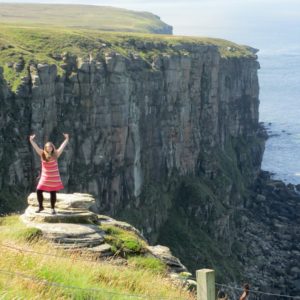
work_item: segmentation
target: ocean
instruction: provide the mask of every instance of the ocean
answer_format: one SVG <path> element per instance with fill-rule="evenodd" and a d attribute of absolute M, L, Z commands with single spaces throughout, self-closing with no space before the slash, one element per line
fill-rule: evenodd
<path fill-rule="evenodd" d="M 300 87 L 300 44 L 282 49 L 278 49 L 261 51 L 259 58 L 261 68 L 259 72 L 260 90 L 260 121 L 264 122 L 271 137 L 266 141 L 266 148 L 262 163 L 262 169 L 276 173 L 272 176 L 276 179 L 280 179 L 287 183 L 300 184 Z"/>

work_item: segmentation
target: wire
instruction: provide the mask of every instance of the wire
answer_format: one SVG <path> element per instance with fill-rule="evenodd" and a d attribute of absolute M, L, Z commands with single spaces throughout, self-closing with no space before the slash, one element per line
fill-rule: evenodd
<path fill-rule="evenodd" d="M 34 250 L 30 250 L 14 247 L 15 246 L 5 245 L 1 243 L 0 242 L 0 246 L 8 248 L 15 250 L 27 252 L 40 255 L 44 255 L 53 257 L 66 259 L 70 259 L 70 257 L 60 256 L 52 254 L 45 253 L 33 251 Z M 282 297 L 292 299 L 300 299 L 300 296 L 293 296 L 277 294 L 269 293 L 253 290 L 249 290 L 249 292 L 259 294 L 265 295 L 272 296 Z M 225 284 L 215 283 L 216 286 L 220 286 L 229 288 L 230 289 L 241 291 L 245 290 L 244 289 L 226 285 Z M 92 262 L 97 263 L 97 261 L 90 260 L 84 259 L 78 259 L 74 258 L 73 260 L 80 261 L 88 262 Z M 191 277 L 188 279 L 191 279 L 195 281 L 197 281 L 195 277 Z M 165 298 L 159 298 L 162 299 L 167 299 Z"/>
<path fill-rule="evenodd" d="M 58 287 L 70 289 L 75 289 L 85 291 L 89 291 L 99 293 L 99 292 L 103 293 L 104 292 L 108 294 L 112 294 L 114 295 L 132 297 L 136 298 L 149 299 L 158 299 L 162 300 L 169 299 L 178 299 L 180 300 L 180 298 L 169 298 L 155 297 L 139 295 L 129 294 L 119 293 L 97 288 L 83 288 L 74 286 L 64 285 L 59 283 L 53 282 L 47 281 L 49 280 L 42 279 L 32 276 L 21 273 L 16 272 L 12 272 L 5 270 L 0 269 L 0 273 L 8 275 L 12 275 L 25 278 L 30 280 L 39 282 L 45 285 Z"/>
<path fill-rule="evenodd" d="M 28 275 L 22 273 L 12 272 L 5 270 L 0 269 L 0 273 L 2 273 L 8 275 L 12 275 L 25 278 L 30 280 L 39 282 L 45 285 L 58 287 L 70 289 L 76 289 L 86 291 L 98 292 L 112 294 L 122 296 L 134 297 L 139 298 L 143 298 L 150 299 L 145 296 L 140 295 L 126 294 L 108 291 L 104 289 L 88 288 L 84 288 L 66 285 L 54 282 L 51 282 L 47 280 Z M 151 298 L 154 299 L 165 299 L 163 298 Z"/>
<path fill-rule="evenodd" d="M 70 257 L 66 256 L 64 256 L 52 254 L 41 252 L 39 252 L 31 250 L 20 248 L 5 244 L 0 243 L 0 247 L 3 247 L 15 250 L 22 251 L 35 254 L 41 255 L 54 257 L 59 258 L 67 259 L 71 259 Z M 72 258 L 72 260 L 79 261 L 88 262 L 92 262 L 97 263 L 99 262 L 91 259 L 84 259 Z"/>
<path fill-rule="evenodd" d="M 249 290 L 249 292 L 259 294 L 271 296 L 283 297 L 285 298 L 296 299 L 300 299 L 300 296 L 293 296 L 277 294 L 269 293 L 253 290 Z M 230 286 L 223 284 L 215 283 L 216 286 L 220 286 L 225 287 L 236 290 L 243 291 L 245 290 L 241 288 L 238 288 Z"/>
<path fill-rule="evenodd" d="M 285 298 L 296 299 L 300 299 L 300 296 L 294 296 L 278 294 L 264 292 L 250 289 L 249 292 L 259 294 L 270 296 L 285 297 Z M 244 291 L 244 289 L 226 285 L 225 284 L 215 283 L 216 286 L 226 287 L 230 289 L 241 291 Z M 194 277 L 191 277 L 189 278 L 193 280 L 196 281 L 198 280 Z"/>
<path fill-rule="evenodd" d="M 72 286 L 68 286 L 57 283 L 51 282 L 31 276 L 25 274 L 19 273 L 10 272 L 5 270 L 0 269 L 0 273 L 12 274 L 17 276 L 21 276 L 26 278 L 29 279 L 42 282 L 43 283 L 44 281 L 46 285 L 51 285 L 61 287 L 77 289 L 86 290 L 88 291 L 103 292 L 119 295 L 124 295 L 130 297 L 134 297 L 148 299 L 162 299 L 160 300 L 170 299 L 181 300 L 181 298 L 175 298 L 155 297 L 139 295 L 127 294 L 123 294 L 112 292 L 107 291 L 103 289 L 98 289 L 92 288 L 94 289 L 81 288 Z M 27 252 L 35 254 L 49 256 L 58 258 L 69 259 L 73 259 L 69 257 L 60 256 L 52 254 L 37 252 L 36 251 L 19 248 L 13 246 L 7 245 L 0 243 L 0 246 L 3 247 L 15 250 Z M 97 261 L 90 260 L 84 259 L 75 259 L 73 260 L 87 262 L 92 262 L 97 263 Z"/>

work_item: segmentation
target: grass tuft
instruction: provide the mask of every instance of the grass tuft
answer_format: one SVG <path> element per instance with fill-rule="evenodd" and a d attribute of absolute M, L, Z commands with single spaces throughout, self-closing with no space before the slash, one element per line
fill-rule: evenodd
<path fill-rule="evenodd" d="M 162 262 L 162 261 L 158 259 L 153 257 L 133 256 L 128 259 L 129 264 L 130 264 L 138 268 L 143 269 L 151 270 L 154 273 L 160 273 L 164 274 L 166 272 L 167 268 L 166 264 Z"/>
<path fill-rule="evenodd" d="M 112 251 L 122 256 L 127 257 L 133 254 L 140 254 L 146 252 L 146 242 L 141 239 L 134 233 L 117 227 L 112 225 L 108 225 L 104 224 L 105 225 L 101 225 L 101 229 L 103 229 L 106 233 L 105 239 L 107 243 L 112 244 Z"/>

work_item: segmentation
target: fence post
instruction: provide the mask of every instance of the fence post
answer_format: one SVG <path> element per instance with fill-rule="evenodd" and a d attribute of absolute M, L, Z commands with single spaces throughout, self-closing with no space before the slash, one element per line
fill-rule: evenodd
<path fill-rule="evenodd" d="M 215 271 L 210 269 L 202 269 L 196 271 L 197 289 L 197 300 L 216 300 L 215 295 Z"/>

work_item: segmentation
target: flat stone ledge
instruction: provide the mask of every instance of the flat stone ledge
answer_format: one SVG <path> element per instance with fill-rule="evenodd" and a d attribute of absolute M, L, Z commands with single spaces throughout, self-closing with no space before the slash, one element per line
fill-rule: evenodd
<path fill-rule="evenodd" d="M 95 213 L 85 210 L 78 210 L 74 211 L 58 209 L 56 207 L 56 214 L 54 215 L 51 214 L 51 210 L 47 208 L 39 213 L 35 213 L 36 207 L 29 206 L 25 211 L 22 216 L 22 220 L 28 220 L 29 222 L 42 223 L 94 223 L 98 223 L 98 217 Z"/>
<path fill-rule="evenodd" d="M 95 200 L 94 198 L 91 194 L 75 193 L 71 194 L 61 193 L 57 192 L 56 197 L 57 198 L 56 203 L 56 208 L 61 209 L 77 209 L 88 210 L 91 206 L 95 204 Z M 38 204 L 37 195 L 35 191 L 34 193 L 32 193 L 27 197 L 27 201 L 30 206 L 38 207 Z M 50 193 L 45 191 L 44 193 L 43 191 L 43 205 L 46 209 L 51 207 L 50 202 Z"/>
<path fill-rule="evenodd" d="M 49 240 L 55 243 L 55 247 L 67 249 L 71 249 L 86 248 L 98 246 L 104 243 L 104 238 L 105 234 L 98 226 L 89 224 L 81 224 L 59 223 L 41 223 L 31 222 L 26 219 L 24 220 L 24 215 L 20 217 L 27 226 L 37 228 L 41 230 L 44 237 Z"/>

